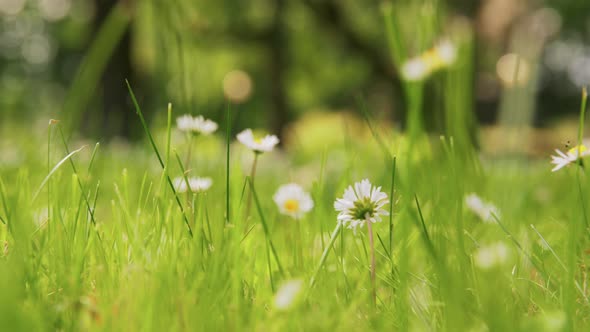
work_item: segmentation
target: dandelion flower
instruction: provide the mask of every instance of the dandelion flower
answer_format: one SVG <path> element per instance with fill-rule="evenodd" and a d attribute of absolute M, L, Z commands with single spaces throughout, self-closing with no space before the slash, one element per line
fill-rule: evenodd
<path fill-rule="evenodd" d="M 177 118 L 177 126 L 179 130 L 195 134 L 207 135 L 211 134 L 216 131 L 218 127 L 217 123 L 211 120 L 205 118 L 201 115 L 194 117 L 190 115 L 184 115 Z"/>
<path fill-rule="evenodd" d="M 479 268 L 483 270 L 488 270 L 502 265 L 508 261 L 509 255 L 509 249 L 503 242 L 498 242 L 487 246 L 481 247 L 475 252 L 474 261 Z"/>
<path fill-rule="evenodd" d="M 212 185 L 212 179 L 207 177 L 188 177 L 188 183 L 190 187 L 190 192 L 203 192 L 208 190 Z M 187 187 L 187 182 L 184 177 L 176 177 L 173 182 L 175 188 L 178 193 L 184 193 L 188 191 L 189 187 Z"/>
<path fill-rule="evenodd" d="M 310 195 L 304 191 L 302 187 L 297 184 L 292 183 L 281 186 L 277 191 L 273 197 L 273 199 L 277 205 L 281 213 L 293 217 L 291 218 L 299 219 L 313 208 L 314 204 Z"/>
<path fill-rule="evenodd" d="M 483 221 L 487 223 L 493 222 L 493 215 L 495 215 L 499 218 L 501 215 L 499 209 L 494 205 L 490 203 L 483 201 L 476 193 L 471 193 L 465 197 L 465 203 L 467 207 L 473 212 Z"/>
<path fill-rule="evenodd" d="M 335 210 L 339 212 L 337 220 L 348 228 L 353 229 L 356 234 L 357 227 L 361 227 L 367 222 L 377 223 L 381 221 L 381 216 L 385 216 L 389 213 L 382 208 L 388 203 L 388 195 L 381 191 L 381 187 L 374 187 L 366 178 L 360 182 L 355 183 L 354 186 L 350 186 L 345 190 L 343 198 L 337 199 L 334 204 Z"/>
<path fill-rule="evenodd" d="M 297 279 L 295 280 L 291 280 L 286 282 L 280 287 L 275 295 L 274 300 L 274 305 L 276 309 L 281 310 L 286 310 L 292 307 L 301 292 L 303 284 L 302 280 Z"/>
<path fill-rule="evenodd" d="M 238 141 L 250 149 L 257 153 L 269 152 L 273 150 L 275 146 L 279 143 L 279 139 L 274 135 L 267 135 L 264 137 L 255 137 L 251 129 L 246 129 L 238 134 L 237 137 Z"/>
<path fill-rule="evenodd" d="M 568 165 L 576 162 L 581 159 L 590 155 L 590 150 L 587 149 L 586 145 L 583 144 L 572 148 L 565 153 L 558 149 L 555 150 L 557 154 L 550 157 L 552 158 L 551 163 L 555 165 L 551 172 L 559 171 L 558 170 Z"/>

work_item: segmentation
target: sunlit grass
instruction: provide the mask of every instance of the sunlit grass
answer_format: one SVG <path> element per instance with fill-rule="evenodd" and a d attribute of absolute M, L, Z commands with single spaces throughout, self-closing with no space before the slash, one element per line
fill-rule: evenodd
<path fill-rule="evenodd" d="M 549 160 L 465 163 L 449 142 L 432 139 L 430 154 L 417 149 L 412 156 L 405 155 L 406 137 L 381 133 L 381 143 L 368 130 L 364 138 L 344 137 L 310 164 L 298 162 L 296 155 L 318 147 L 298 144 L 289 148 L 291 154 L 275 151 L 262 155 L 255 184 L 249 180 L 251 152 L 232 139 L 228 166 L 223 139 L 215 136 L 200 144 L 193 154 L 198 173 L 213 178 L 213 186 L 206 193 L 176 195 L 166 178 L 186 174 L 181 168 L 183 155 L 167 157 L 164 169 L 150 146 L 103 145 L 100 150 L 80 149 L 80 143 L 64 141 L 54 134 L 50 142 L 43 142 L 41 137 L 15 141 L 23 155 L 21 165 L 0 169 L 0 237 L 3 245 L 0 263 L 1 323 L 14 329 L 158 330 L 203 328 L 217 330 L 386 329 L 507 330 L 554 331 L 569 326 L 579 331 L 587 327 L 590 314 L 586 275 L 588 232 L 581 219 L 588 204 L 581 204 L 577 173 L 583 197 L 588 197 L 586 169 L 573 165 L 553 174 Z M 376 263 L 376 301 L 373 307 L 368 232 L 340 231 L 332 204 L 348 185 L 367 177 L 391 196 L 392 220 L 374 224 Z M 279 186 L 290 182 L 301 183 L 313 195 L 314 209 L 297 221 L 281 214 L 272 198 Z M 495 222 L 484 222 L 464 205 L 465 197 L 474 191 L 502 211 Z M 152 143 L 169 151 L 184 151 L 186 139 L 155 129 Z M 249 218 L 245 217 L 246 195 L 240 195 L 245 187 L 253 192 L 253 210 Z M 290 287 L 283 291 L 277 308 L 274 295 L 286 283 Z M 335 123 L 320 134 L 329 136 L 341 126 Z M 394 166 L 384 147 L 401 162 Z M 505 249 L 497 259 L 495 248 L 499 242 Z M 50 169 L 43 159 L 49 145 Z M 575 222 L 577 232 L 568 231 Z"/>
<path fill-rule="evenodd" d="M 405 62 L 424 61 L 428 70 L 400 80 L 407 113 L 404 132 L 378 115 L 360 96 L 355 105 L 359 112 L 306 114 L 286 129 L 284 143 L 271 134 L 263 138 L 234 122 L 239 111 L 228 104 L 221 124 L 200 118 L 179 114 L 170 104 L 157 112 L 153 126 L 148 123 L 128 81 L 127 86 L 135 114 L 145 133 L 145 141 L 135 144 L 114 140 L 105 144 L 78 140 L 71 133 L 79 121 L 76 110 L 88 103 L 109 53 L 130 19 L 116 8 L 103 27 L 69 93 L 62 120 L 34 130 L 15 124 L 10 132 L 0 132 L 0 139 L 14 150 L 0 152 L 0 330 L 170 331 L 174 330 L 233 331 L 397 330 L 430 331 L 586 331 L 590 326 L 588 196 L 588 166 L 575 155 L 557 172 L 552 172 L 549 155 L 527 159 L 513 155 L 490 157 L 477 150 L 479 134 L 473 114 L 473 29 L 462 19 L 441 34 L 443 4 L 432 0 L 419 6 L 409 2 L 398 8 L 388 4 L 382 7 L 392 64 L 400 71 Z M 340 208 L 341 224 L 334 203 L 348 188 L 364 179 L 379 189 L 372 198 L 348 197 L 350 209 Z M 439 132 L 426 132 L 425 97 L 432 95 L 440 97 Z M 301 202 L 275 200 L 275 192 L 285 184 L 294 184 L 305 195 L 306 209 L 297 212 Z M 586 97 L 584 93 L 577 129 L 568 134 L 580 145 L 584 136 Z M 504 87 L 514 101 L 503 106 L 511 112 L 532 97 Z M 440 41 L 453 52 L 452 61 L 442 58 Z M 512 129 L 521 135 L 527 124 Z M 419 26 L 417 36 L 407 32 Z"/>

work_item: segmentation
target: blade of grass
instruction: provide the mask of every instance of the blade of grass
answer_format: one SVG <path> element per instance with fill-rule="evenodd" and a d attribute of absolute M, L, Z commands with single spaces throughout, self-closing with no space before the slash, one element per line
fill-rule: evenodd
<path fill-rule="evenodd" d="M 69 160 L 73 171 L 76 176 L 78 185 L 85 203 L 87 207 L 87 209 L 90 214 L 91 218 L 91 222 L 96 226 L 96 222 L 93 210 L 91 208 L 86 191 L 81 181 L 80 176 L 78 172 L 74 162 L 71 157 Z M 62 129 L 59 123 L 57 126 L 66 153 L 70 153 L 66 139 Z"/>
<path fill-rule="evenodd" d="M 393 256 L 393 201 L 395 184 L 396 166 L 396 156 L 393 157 L 392 165 L 391 182 L 391 186 L 389 198 L 389 246 L 390 258 L 394 257 Z"/>
<path fill-rule="evenodd" d="M 567 271 L 567 268 L 550 245 L 540 233 L 532 223 L 530 226 L 539 237 L 543 243 L 545 247 L 547 247 L 555 258 L 562 268 Z"/>
<path fill-rule="evenodd" d="M 193 191 L 190 185 L 190 182 L 188 178 L 187 172 L 184 167 L 181 159 L 179 155 L 175 149 L 174 152 L 178 164 L 180 169 L 181 169 L 183 180 L 184 180 L 186 185 L 187 185 L 187 189 L 190 194 L 193 194 Z M 195 212 L 194 210 L 193 213 Z"/>
<path fill-rule="evenodd" d="M 227 105 L 226 116 L 226 224 L 229 224 L 231 219 L 230 216 L 230 154 L 231 132 L 231 109 L 229 101 Z"/>
<path fill-rule="evenodd" d="M 172 104 L 168 103 L 167 115 L 166 140 L 166 165 L 170 165 L 170 156 L 171 136 L 172 116 Z M 166 167 L 166 173 L 167 175 L 169 170 Z"/>
<path fill-rule="evenodd" d="M 559 257 L 552 247 L 541 234 L 532 223 L 531 227 L 539 237 L 540 239 L 543 243 L 545 247 L 549 249 L 549 250 L 560 265 L 564 270 L 565 272 L 569 272 L 566 266 Z M 576 287 L 582 296 L 585 300 L 587 304 L 590 304 L 590 301 L 582 288 L 578 282 L 579 281 L 575 281 L 575 283 Z"/>
<path fill-rule="evenodd" d="M 2 179 L 0 176 L 0 198 L 2 201 L 2 206 L 4 210 L 4 214 L 6 215 L 5 219 L 0 216 L 0 218 L 5 225 L 8 225 L 9 213 L 9 212 L 6 201 L 4 190 L 4 184 Z"/>
<path fill-rule="evenodd" d="M 128 80 L 125 80 L 126 84 L 136 111 L 136 112 L 140 119 L 143 128 L 147 135 L 152 147 L 163 170 L 166 173 L 166 167 L 161 157 L 158 149 L 148 127 L 140 107 L 138 103 Z M 193 236 L 193 232 L 186 214 L 185 210 L 175 189 L 171 179 L 169 175 L 165 174 L 168 183 L 175 197 L 176 202 L 179 207 L 189 234 L 192 239 Z"/>
<path fill-rule="evenodd" d="M 83 146 L 83 147 L 73 151 L 57 163 L 54 167 L 44 179 L 39 187 L 33 196 L 32 201 L 35 201 L 39 194 L 53 174 L 69 159 L 74 155 L 84 149 L 87 146 Z"/>
<path fill-rule="evenodd" d="M 328 244 L 324 249 L 324 250 L 320 259 L 320 261 L 312 277 L 310 280 L 309 288 L 311 289 L 314 285 L 317 279 L 317 277 L 323 266 L 331 249 L 333 246 L 336 239 L 341 231 L 342 227 L 342 223 L 337 223 L 337 225 L 333 231 L 331 235 L 330 240 Z"/>
<path fill-rule="evenodd" d="M 427 229 L 426 226 L 423 215 L 417 195 L 413 195 L 415 196 L 415 201 L 419 216 L 422 228 L 422 232 L 425 242 L 426 245 L 429 252 L 435 260 L 436 261 L 438 261 L 436 251 L 434 246 L 432 242 Z"/>
<path fill-rule="evenodd" d="M 583 141 L 584 125 L 587 100 L 587 90 L 585 86 L 582 91 L 582 99 L 580 109 L 579 127 L 578 136 L 578 145 L 577 143 L 578 151 L 578 156 L 581 156 L 582 150 L 581 152 Z M 585 199 L 584 198 L 580 176 L 582 169 L 578 167 L 578 172 L 576 173 L 580 198 L 582 207 L 582 212 L 583 218 L 586 228 L 590 227 L 586 213 Z M 579 162 L 581 163 L 583 159 L 579 158 Z"/>
<path fill-rule="evenodd" d="M 582 91 L 582 99 L 580 109 L 579 127 L 578 130 L 578 149 L 580 150 L 583 139 L 584 128 L 585 116 L 587 100 L 587 89 L 585 86 Z M 578 151 L 578 153 L 581 153 L 581 151 Z"/>
<path fill-rule="evenodd" d="M 267 264 L 270 281 L 271 287 L 272 292 L 274 293 L 276 290 L 274 282 L 274 280 L 272 272 L 271 255 L 269 251 L 269 241 L 266 241 L 265 244 L 267 260 Z"/>
<path fill-rule="evenodd" d="M 97 183 L 92 206 L 92 211 L 95 211 L 96 209 L 97 202 L 100 188 L 100 181 L 97 181 Z M 100 234 L 97 229 L 96 233 L 97 237 L 98 238 L 101 243 L 102 241 L 102 239 Z M 86 236 L 87 240 L 89 236 L 89 228 L 87 228 Z M 100 245 L 101 247 L 102 248 L 102 245 Z M 104 250 L 104 249 L 101 250 L 105 251 Z"/>
<path fill-rule="evenodd" d="M 376 234 L 379 241 L 386 254 L 386 256 L 391 262 L 392 258 L 392 257 L 387 247 L 383 241 L 380 235 L 378 233 Z"/>
<path fill-rule="evenodd" d="M 87 169 L 87 173 L 90 174 L 93 165 L 95 160 L 96 155 L 100 146 L 100 144 L 101 143 L 97 142 L 92 152 L 89 163 Z"/>
<path fill-rule="evenodd" d="M 542 275 L 544 279 L 548 281 L 550 280 L 544 268 L 542 268 L 522 246 L 500 220 L 495 213 L 491 212 L 493 218 L 503 231 L 510 239 L 517 248 L 526 258 Z"/>
<path fill-rule="evenodd" d="M 252 179 L 248 178 L 249 183 L 251 192 L 258 211 L 265 234 L 271 250 L 277 264 L 280 272 L 284 275 L 284 271 L 280 262 L 280 260 L 274 245 L 272 241 L 269 228 L 267 223 L 259 200 L 253 184 Z"/>

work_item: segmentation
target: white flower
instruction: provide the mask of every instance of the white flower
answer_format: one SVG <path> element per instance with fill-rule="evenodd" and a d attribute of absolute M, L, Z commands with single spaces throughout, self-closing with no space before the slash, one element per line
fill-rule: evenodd
<path fill-rule="evenodd" d="M 475 253 L 474 259 L 475 263 L 480 269 L 487 270 L 495 267 L 500 266 L 507 262 L 509 257 L 509 250 L 503 242 L 498 242 L 484 247 L 480 247 Z"/>
<path fill-rule="evenodd" d="M 408 81 L 419 81 L 424 79 L 430 74 L 430 70 L 427 63 L 420 58 L 414 58 L 408 60 L 402 65 L 401 72 L 403 78 Z"/>
<path fill-rule="evenodd" d="M 198 177 L 189 177 L 188 180 L 191 192 L 203 192 L 209 189 L 212 185 L 212 179 L 207 177 L 202 178 Z M 173 184 L 175 188 L 178 193 L 184 193 L 188 191 L 187 183 L 184 177 L 178 177 L 174 179 Z"/>
<path fill-rule="evenodd" d="M 565 153 L 558 149 L 555 150 L 557 154 L 550 157 L 552 158 L 551 163 L 555 165 L 551 172 L 559 171 L 558 170 L 568 165 L 577 161 L 580 159 L 590 155 L 590 150 L 587 149 L 586 145 L 582 144 L 582 145 L 571 148 L 567 153 Z"/>
<path fill-rule="evenodd" d="M 445 68 L 451 65 L 456 61 L 457 55 L 457 50 L 454 44 L 448 40 L 442 40 L 435 46 L 416 57 L 408 59 L 401 67 L 401 74 L 404 79 L 408 81 L 419 81 L 423 80 L 433 73 L 443 68 Z"/>
<path fill-rule="evenodd" d="M 494 215 L 499 218 L 501 217 L 500 211 L 497 207 L 490 203 L 483 201 L 476 193 L 471 193 L 465 197 L 465 203 L 467 207 L 473 212 L 483 221 L 487 223 L 491 223 L 494 221 L 493 216 Z"/>
<path fill-rule="evenodd" d="M 297 279 L 288 281 L 281 285 L 274 297 L 274 305 L 276 309 L 281 310 L 286 310 L 290 308 L 294 304 L 298 297 L 302 289 L 303 284 L 302 280 Z"/>
<path fill-rule="evenodd" d="M 266 135 L 265 137 L 259 138 L 255 137 L 251 129 L 247 129 L 237 134 L 237 139 L 244 145 L 256 153 L 268 152 L 272 151 L 275 146 L 279 143 L 279 139 L 274 135 Z"/>
<path fill-rule="evenodd" d="M 435 48 L 438 58 L 444 65 L 448 66 L 454 63 L 456 59 L 457 55 L 457 51 L 455 45 L 448 40 L 442 40 Z"/>
<path fill-rule="evenodd" d="M 382 208 L 388 203 L 388 195 L 381 191 L 381 187 L 373 187 L 369 180 L 365 179 L 360 182 L 355 183 L 354 186 L 350 186 L 345 190 L 343 198 L 337 199 L 334 204 L 334 208 L 339 212 L 337 219 L 339 222 L 356 232 L 357 227 L 361 227 L 367 222 L 375 223 L 381 221 L 381 217 L 390 214 Z"/>
<path fill-rule="evenodd" d="M 184 115 L 177 118 L 177 126 L 179 130 L 187 132 L 191 132 L 197 134 L 208 135 L 216 131 L 218 127 L 217 123 L 211 120 L 205 118 L 201 115 L 194 117 L 190 115 Z"/>
<path fill-rule="evenodd" d="M 314 205 L 313 201 L 310 195 L 304 191 L 302 187 L 297 184 L 292 183 L 281 186 L 277 191 L 273 197 L 273 199 L 277 205 L 281 213 L 292 217 L 296 219 L 302 218 L 304 214 L 312 209 Z"/>

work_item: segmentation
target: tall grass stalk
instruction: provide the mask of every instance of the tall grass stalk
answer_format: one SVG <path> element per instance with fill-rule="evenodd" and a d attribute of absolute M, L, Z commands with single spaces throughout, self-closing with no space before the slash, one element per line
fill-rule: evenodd
<path fill-rule="evenodd" d="M 309 283 L 309 288 L 312 288 L 315 284 L 318 276 L 325 263 L 329 253 L 333 246 L 335 242 L 343 227 L 342 223 L 338 222 L 335 228 L 331 234 L 330 239 L 327 245 L 324 249 L 317 267 L 316 267 L 315 271 L 312 276 Z"/>
<path fill-rule="evenodd" d="M 376 292 L 376 266 L 375 251 L 374 238 L 372 226 L 372 221 L 367 220 L 366 224 L 367 224 L 368 235 L 369 239 L 370 251 L 370 273 L 372 293 L 372 297 L 373 305 L 376 305 L 376 301 L 377 297 Z"/>
<path fill-rule="evenodd" d="M 165 174 L 166 179 L 175 197 L 175 199 L 180 210 L 189 234 L 192 239 L 193 233 L 188 219 L 186 215 L 185 210 L 179 198 L 175 188 L 170 177 L 166 171 L 166 167 L 161 157 L 157 147 L 149 129 L 145 120 L 142 112 L 137 101 L 130 85 L 126 79 L 126 84 L 138 116 L 145 132 L 149 140 L 159 162 L 161 167 Z"/>
<path fill-rule="evenodd" d="M 254 158 L 252 163 L 251 170 L 249 178 L 249 180 L 253 185 L 256 174 L 256 171 L 258 160 L 260 153 L 256 152 L 254 152 Z M 250 215 L 252 199 L 253 194 L 251 189 L 248 193 L 246 204 L 246 209 L 244 217 L 246 222 L 245 224 L 247 228 L 248 222 Z M 252 187 L 251 185 L 250 190 Z"/>
<path fill-rule="evenodd" d="M 251 178 L 247 179 L 250 189 L 254 201 L 258 210 L 259 215 L 263 229 L 265 234 L 266 240 L 274 257 L 278 267 L 281 274 L 285 274 L 279 257 L 276 249 L 274 245 L 272 240 L 272 236 L 270 233 L 270 229 L 267 222 L 261 205 L 257 195 L 254 187 L 254 183 Z"/>
<path fill-rule="evenodd" d="M 230 157 L 231 135 L 231 109 L 230 104 L 228 101 L 226 112 L 226 137 L 225 135 L 226 143 L 226 180 L 226 190 L 225 195 L 226 203 L 225 219 L 226 225 L 231 223 L 230 206 Z"/>
<path fill-rule="evenodd" d="M 578 132 L 578 149 L 577 153 L 580 166 L 576 170 L 576 179 L 580 200 L 580 205 L 576 212 L 571 215 L 571 222 L 570 222 L 567 247 L 567 281 L 565 285 L 565 311 L 567 315 L 567 330 L 572 331 L 576 330 L 576 325 L 575 321 L 577 300 L 575 295 L 576 277 L 576 272 L 579 268 L 578 266 L 579 254 L 580 234 L 588 232 L 588 222 L 586 216 L 586 203 L 584 198 L 581 175 L 583 168 L 581 154 L 581 147 L 583 139 L 585 118 L 587 99 L 587 91 L 585 87 L 582 92 Z M 586 227 L 586 232 L 581 231 Z"/>

